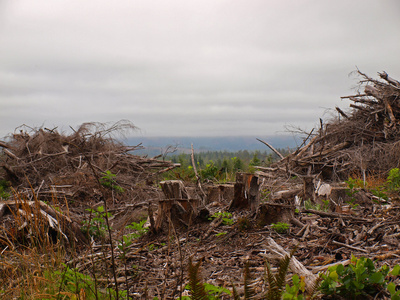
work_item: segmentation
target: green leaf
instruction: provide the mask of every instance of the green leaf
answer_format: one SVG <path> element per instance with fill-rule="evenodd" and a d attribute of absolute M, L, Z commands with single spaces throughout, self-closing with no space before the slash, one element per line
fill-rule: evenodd
<path fill-rule="evenodd" d="M 298 275 L 296 274 L 294 274 L 292 278 L 292 281 L 294 285 L 298 285 L 300 281 L 300 279 Z"/>
<path fill-rule="evenodd" d="M 387 285 L 387 289 L 390 293 L 392 295 L 396 293 L 396 285 L 392 282 L 391 282 Z"/>
<path fill-rule="evenodd" d="M 339 276 L 338 275 L 337 271 L 331 271 L 329 274 L 329 278 L 333 279 L 331 280 L 337 281 Z"/>
<path fill-rule="evenodd" d="M 390 273 L 392 276 L 398 276 L 400 273 L 400 265 L 395 265 Z"/>
<path fill-rule="evenodd" d="M 377 272 L 373 273 L 370 277 L 370 281 L 371 283 L 380 284 L 384 283 L 384 280 L 385 278 L 383 274 L 379 272 Z"/>

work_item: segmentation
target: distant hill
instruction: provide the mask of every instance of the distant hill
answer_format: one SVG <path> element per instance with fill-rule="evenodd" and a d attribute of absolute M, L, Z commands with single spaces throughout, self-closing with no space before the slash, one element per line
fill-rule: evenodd
<path fill-rule="evenodd" d="M 193 146 L 196 152 L 213 151 L 225 151 L 234 152 L 242 150 L 254 151 L 257 150 L 269 150 L 267 146 L 256 140 L 256 137 L 243 136 L 235 137 L 143 137 L 130 137 L 124 142 L 129 145 L 136 145 L 140 144 L 146 149 L 135 151 L 136 154 L 148 154 L 149 156 L 153 156 L 165 153 L 168 147 L 177 147 L 175 154 L 184 153 L 190 153 L 191 144 L 193 143 Z M 276 148 L 294 148 L 301 142 L 299 138 L 296 140 L 293 136 L 283 135 L 281 136 L 257 137 L 267 142 Z"/>

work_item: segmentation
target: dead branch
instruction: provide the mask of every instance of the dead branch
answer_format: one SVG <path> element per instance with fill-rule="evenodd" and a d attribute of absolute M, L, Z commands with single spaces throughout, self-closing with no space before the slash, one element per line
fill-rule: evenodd
<path fill-rule="evenodd" d="M 290 267 L 294 273 L 298 274 L 299 276 L 304 277 L 305 285 L 306 283 L 306 288 L 308 292 L 311 292 L 316 281 L 318 277 L 311 272 L 306 269 L 303 264 L 302 264 L 293 256 L 290 262 Z M 277 254 L 282 258 L 289 255 L 290 254 L 286 251 L 271 238 L 267 238 L 266 243 L 267 241 L 267 248 L 272 252 Z"/>
<path fill-rule="evenodd" d="M 268 143 L 262 140 L 257 138 L 257 140 L 269 147 L 270 149 L 282 159 L 284 159 L 284 156 L 271 145 Z"/>

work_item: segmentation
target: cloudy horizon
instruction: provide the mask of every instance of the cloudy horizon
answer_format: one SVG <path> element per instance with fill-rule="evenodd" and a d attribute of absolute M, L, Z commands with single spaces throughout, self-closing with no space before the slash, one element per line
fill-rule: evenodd
<path fill-rule="evenodd" d="M 319 118 L 329 118 L 336 105 L 346 109 L 350 104 L 339 97 L 353 94 L 359 77 L 348 75 L 357 68 L 372 77 L 377 78 L 377 72 L 384 71 L 396 79 L 400 80 L 400 40 L 398 36 L 400 28 L 400 2 L 396 0 L 317 1 L 313 0 L 292 1 L 262 0 L 244 1 L 122 0 L 113 2 L 65 0 L 52 1 L 0 0 L 0 87 L 1 119 L 0 138 L 12 132 L 20 125 L 66 129 L 70 126 L 75 128 L 85 122 L 116 122 L 122 119 L 128 120 L 141 129 L 136 135 L 151 136 L 222 136 L 271 135 L 285 131 L 285 126 L 290 125 L 309 130 L 318 123 Z"/>

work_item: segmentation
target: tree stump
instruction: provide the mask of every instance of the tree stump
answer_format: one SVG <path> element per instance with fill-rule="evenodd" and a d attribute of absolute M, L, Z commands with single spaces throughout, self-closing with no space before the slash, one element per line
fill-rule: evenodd
<path fill-rule="evenodd" d="M 312 203 L 315 203 L 315 198 L 316 198 L 315 194 L 315 190 L 314 183 L 315 176 L 310 175 L 308 176 L 304 176 L 302 177 L 304 185 L 303 192 L 303 199 L 312 201 Z"/>
<path fill-rule="evenodd" d="M 188 193 L 182 181 L 178 180 L 170 180 L 168 181 L 164 181 L 160 182 L 161 188 L 164 194 L 167 199 L 188 199 Z"/>
<path fill-rule="evenodd" d="M 159 200 L 159 204 L 157 218 L 154 224 L 154 229 L 157 233 L 163 228 L 171 222 L 176 227 L 185 226 L 189 226 L 198 215 L 198 210 L 201 200 L 199 199 L 189 199 L 187 191 L 182 181 L 176 180 L 169 181 L 164 181 L 160 182 L 161 187 L 166 199 Z"/>
<path fill-rule="evenodd" d="M 224 204 L 228 204 L 233 199 L 234 193 L 234 185 L 232 184 L 220 184 L 222 185 L 217 185 L 208 187 L 207 190 L 207 197 L 208 203 L 216 202 Z"/>
<path fill-rule="evenodd" d="M 259 183 L 258 176 L 253 174 L 245 173 L 236 173 L 236 182 L 234 186 L 234 197 L 229 209 L 250 209 L 251 211 L 255 211 L 259 204 L 260 199 L 259 190 Z"/>
<path fill-rule="evenodd" d="M 269 203 L 265 203 L 260 206 L 256 215 L 257 225 L 262 226 L 269 225 L 273 223 L 277 223 L 280 222 L 290 224 L 291 219 L 293 218 L 294 212 L 294 206 L 289 205 Z"/>

